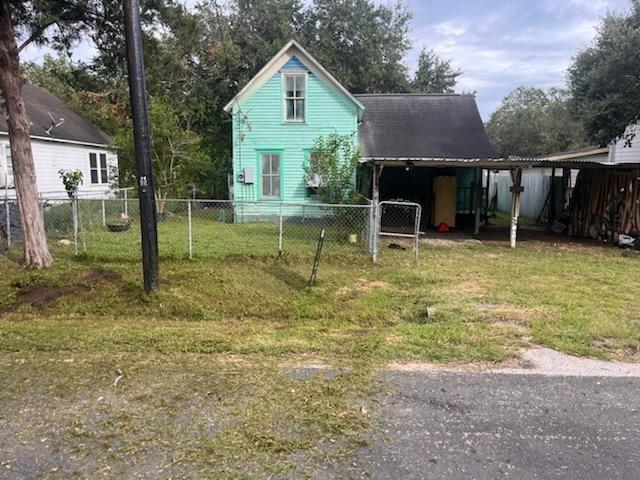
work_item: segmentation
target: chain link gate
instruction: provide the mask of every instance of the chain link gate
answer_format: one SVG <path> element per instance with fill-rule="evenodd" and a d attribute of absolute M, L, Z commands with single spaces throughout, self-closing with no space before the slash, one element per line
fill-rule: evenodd
<path fill-rule="evenodd" d="M 422 208 L 420 204 L 412 202 L 394 201 L 382 201 L 376 206 L 375 215 L 375 230 L 373 250 L 373 259 L 375 263 L 378 259 L 379 247 L 381 237 L 407 239 L 412 239 L 415 261 L 417 264 L 419 257 L 419 230 L 421 218 Z"/>

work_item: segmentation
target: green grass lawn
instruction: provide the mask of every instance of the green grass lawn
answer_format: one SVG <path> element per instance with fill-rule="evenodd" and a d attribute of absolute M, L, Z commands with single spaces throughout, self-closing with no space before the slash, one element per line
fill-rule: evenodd
<path fill-rule="evenodd" d="M 254 224 L 238 230 L 228 223 L 217 229 L 208 222 L 194 222 L 194 233 L 200 228 L 194 260 L 186 260 L 184 223 L 168 220 L 160 225 L 161 288 L 149 296 L 142 293 L 135 227 L 118 238 L 96 228 L 90 239 L 103 246 L 76 260 L 68 247 L 53 245 L 57 265 L 46 271 L 24 271 L 16 261 L 17 252 L 0 259 L 0 355 L 6 386 L 0 396 L 1 444 L 22 428 L 25 442 L 36 449 L 49 424 L 64 432 L 55 438 L 57 450 L 79 456 L 78 475 L 93 475 L 106 465 L 125 476 L 150 461 L 164 473 L 221 478 L 265 478 L 272 474 L 297 478 L 315 473 L 314 466 L 347 462 L 348 453 L 363 442 L 374 385 L 373 369 L 391 361 L 498 362 L 517 356 L 520 349 L 541 344 L 573 354 L 625 360 L 638 359 L 640 336 L 639 257 L 613 249 L 557 246 L 520 246 L 516 251 L 502 245 L 422 247 L 419 266 L 413 265 L 411 252 L 381 248 L 379 265 L 373 265 L 363 252 L 336 235 L 322 260 L 315 288 L 306 287 L 317 233 L 313 227 L 285 238 L 285 255 L 279 259 L 271 224 Z M 284 366 L 311 363 L 330 365 L 341 374 L 293 378 Z M 161 441 L 160 458 L 150 460 L 151 442 Z M 16 416 L 14 407 L 26 398 L 32 409 Z M 117 369 L 125 372 L 121 384 L 111 386 Z M 33 412 L 49 412 L 34 426 Z M 62 479 L 72 473 L 63 467 L 57 471 Z"/>

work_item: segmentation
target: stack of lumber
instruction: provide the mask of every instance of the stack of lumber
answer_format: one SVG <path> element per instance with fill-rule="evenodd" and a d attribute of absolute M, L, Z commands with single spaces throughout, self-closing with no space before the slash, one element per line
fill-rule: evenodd
<path fill-rule="evenodd" d="M 590 236 L 590 230 L 593 225 L 598 231 L 610 235 L 619 233 L 634 234 L 640 233 L 640 170 L 594 169 L 584 169 L 579 172 L 569 205 L 569 234 L 579 236 Z"/>

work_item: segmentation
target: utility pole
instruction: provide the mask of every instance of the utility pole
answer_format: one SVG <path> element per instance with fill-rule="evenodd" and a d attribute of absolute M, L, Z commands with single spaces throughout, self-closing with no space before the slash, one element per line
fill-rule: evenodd
<path fill-rule="evenodd" d="M 158 285 L 158 251 L 155 194 L 150 151 L 150 136 L 142 46 L 142 38 L 139 0 L 123 0 L 128 73 L 129 86 L 132 111 L 136 162 L 136 174 L 138 186 L 140 213 L 142 257 L 143 263 L 144 289 L 147 294 Z"/>

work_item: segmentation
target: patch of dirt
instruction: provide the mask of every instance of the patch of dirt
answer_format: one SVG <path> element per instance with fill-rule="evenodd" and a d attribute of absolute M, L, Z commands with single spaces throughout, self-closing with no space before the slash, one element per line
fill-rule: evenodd
<path fill-rule="evenodd" d="M 486 294 L 486 288 L 477 280 L 461 280 L 455 284 L 455 292 L 480 296 Z"/>
<path fill-rule="evenodd" d="M 92 284 L 103 282 L 108 282 L 118 280 L 122 277 L 116 272 L 109 270 L 97 269 L 93 269 L 84 273 L 81 277 L 82 280 L 87 283 Z"/>
<path fill-rule="evenodd" d="M 15 307 L 22 305 L 28 304 L 35 308 L 40 310 L 50 306 L 55 305 L 60 298 L 65 295 L 77 294 L 82 289 L 77 286 L 58 287 L 43 285 L 31 285 L 18 292 L 16 299 Z"/>
<path fill-rule="evenodd" d="M 340 297 L 344 297 L 352 299 L 358 297 L 364 293 L 373 289 L 380 288 L 384 288 L 388 286 L 387 282 L 381 281 L 373 281 L 362 278 L 357 278 L 351 287 L 343 287 L 337 291 L 336 295 Z"/>
<path fill-rule="evenodd" d="M 477 310 L 485 313 L 491 323 L 508 326 L 522 327 L 528 327 L 529 323 L 531 319 L 544 314 L 544 310 L 540 308 L 528 308 L 515 305 L 505 304 L 476 304 Z"/>
<path fill-rule="evenodd" d="M 495 369 L 527 369 L 532 368 L 531 363 L 523 359 L 513 358 L 500 363 L 482 362 L 458 362 L 436 363 L 425 361 L 401 362 L 394 362 L 386 366 L 388 370 L 411 372 L 415 371 L 422 372 L 484 372 L 491 371 Z"/>
<path fill-rule="evenodd" d="M 111 270 L 95 269 L 91 269 L 78 276 L 78 281 L 72 285 L 62 286 L 58 286 L 42 284 L 34 284 L 21 288 L 17 293 L 15 302 L 6 311 L 14 310 L 18 308 L 22 305 L 29 305 L 36 309 L 41 310 L 45 308 L 54 306 L 62 296 L 80 295 L 84 294 L 88 287 L 95 284 L 113 282 L 118 280 L 122 277 L 117 273 Z"/>
<path fill-rule="evenodd" d="M 524 351 L 521 359 L 511 359 L 498 364 L 493 364 L 485 362 L 436 364 L 428 362 L 392 363 L 387 368 L 391 370 L 405 371 L 440 372 L 478 372 L 508 374 L 532 374 L 552 376 L 626 377 L 640 377 L 640 363 L 609 361 L 578 357 L 547 348 L 533 348 Z"/>

